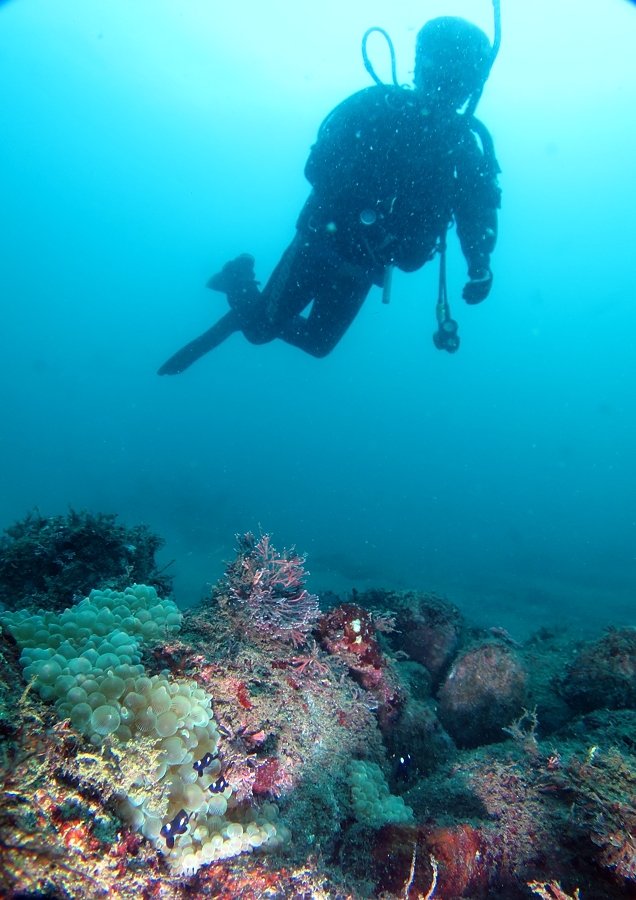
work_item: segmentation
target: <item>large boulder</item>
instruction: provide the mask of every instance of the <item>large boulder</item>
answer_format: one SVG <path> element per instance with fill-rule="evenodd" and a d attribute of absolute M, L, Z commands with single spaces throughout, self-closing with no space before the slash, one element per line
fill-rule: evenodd
<path fill-rule="evenodd" d="M 472 748 L 506 739 L 506 734 L 503 730 L 522 715 L 526 694 L 527 673 L 514 651 L 502 644 L 489 642 L 469 649 L 456 660 L 439 692 L 438 716 L 442 724 L 461 748 Z"/>

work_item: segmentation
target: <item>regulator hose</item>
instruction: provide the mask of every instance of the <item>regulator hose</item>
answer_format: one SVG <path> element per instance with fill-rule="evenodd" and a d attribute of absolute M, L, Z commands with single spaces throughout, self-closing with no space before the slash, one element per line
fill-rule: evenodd
<path fill-rule="evenodd" d="M 393 43 L 387 31 L 379 27 L 374 26 L 368 29 L 364 34 L 362 40 L 362 54 L 364 65 L 376 84 L 381 85 L 385 83 L 378 77 L 368 56 L 366 48 L 368 39 L 371 33 L 378 32 L 384 36 L 387 42 L 389 48 L 391 59 L 391 70 L 393 83 L 396 87 L 400 86 L 397 80 L 396 65 L 396 58 Z"/>

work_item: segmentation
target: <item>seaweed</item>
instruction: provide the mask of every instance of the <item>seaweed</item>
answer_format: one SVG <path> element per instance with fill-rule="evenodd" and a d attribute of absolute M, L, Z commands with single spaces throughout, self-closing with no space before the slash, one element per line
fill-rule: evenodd
<path fill-rule="evenodd" d="M 94 588 L 122 589 L 133 581 L 153 586 L 164 597 L 172 593 L 172 576 L 156 566 L 155 554 L 166 542 L 144 525 L 128 527 L 116 522 L 116 515 L 83 511 L 77 512 L 71 508 L 66 516 L 42 517 L 37 508 L 5 530 L 0 539 L 0 603 L 7 608 L 24 607 L 62 610 L 85 596 Z"/>

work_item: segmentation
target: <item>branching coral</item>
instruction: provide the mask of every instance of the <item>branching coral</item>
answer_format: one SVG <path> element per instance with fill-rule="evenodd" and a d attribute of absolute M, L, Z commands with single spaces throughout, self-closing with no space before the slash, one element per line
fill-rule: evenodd
<path fill-rule="evenodd" d="M 238 546 L 238 556 L 228 567 L 225 574 L 225 586 L 230 599 L 252 627 L 270 637 L 290 641 L 295 647 L 305 643 L 308 632 L 319 615 L 318 598 L 305 589 L 304 559 L 292 550 L 278 553 L 271 544 L 270 534 L 262 535 L 258 541 L 252 533 L 237 536 Z"/>

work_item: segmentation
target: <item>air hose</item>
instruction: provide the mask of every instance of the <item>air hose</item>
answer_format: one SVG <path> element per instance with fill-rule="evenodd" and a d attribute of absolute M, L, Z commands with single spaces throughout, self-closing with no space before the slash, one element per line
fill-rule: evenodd
<path fill-rule="evenodd" d="M 364 66 L 378 86 L 385 83 L 378 77 L 368 56 L 366 48 L 368 39 L 371 33 L 378 32 L 384 36 L 388 44 L 391 60 L 391 69 L 392 79 L 394 86 L 399 87 L 400 86 L 397 80 L 396 63 L 396 58 L 393 43 L 387 31 L 379 27 L 374 26 L 368 29 L 364 34 L 362 40 L 362 54 Z"/>
<path fill-rule="evenodd" d="M 464 114 L 468 116 L 473 116 L 483 91 L 483 87 L 498 54 L 501 42 L 501 23 L 500 0 L 492 0 L 494 15 L 494 33 L 493 44 L 491 52 L 491 59 L 488 74 L 481 87 L 471 97 Z"/>

